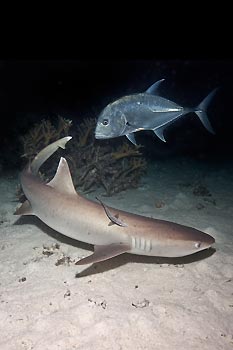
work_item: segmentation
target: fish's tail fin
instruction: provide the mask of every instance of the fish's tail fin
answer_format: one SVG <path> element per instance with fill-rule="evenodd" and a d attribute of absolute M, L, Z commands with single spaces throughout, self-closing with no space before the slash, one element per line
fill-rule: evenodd
<path fill-rule="evenodd" d="M 215 88 L 212 92 L 207 95 L 204 99 L 197 107 L 194 112 L 195 112 L 204 126 L 210 133 L 215 134 L 215 132 L 212 127 L 208 118 L 207 113 L 208 106 L 212 99 L 218 89 L 219 88 Z"/>

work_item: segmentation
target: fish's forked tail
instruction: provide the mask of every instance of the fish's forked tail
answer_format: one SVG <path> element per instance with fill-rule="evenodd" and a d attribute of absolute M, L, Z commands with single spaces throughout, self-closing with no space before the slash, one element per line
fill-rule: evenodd
<path fill-rule="evenodd" d="M 208 118 L 207 113 L 208 106 L 212 99 L 218 89 L 219 88 L 215 88 L 212 92 L 207 95 L 204 99 L 197 107 L 194 112 L 195 112 L 204 126 L 210 133 L 215 134 L 215 132 L 212 127 Z"/>
<path fill-rule="evenodd" d="M 68 141 L 72 138 L 71 136 L 67 136 L 54 142 L 43 149 L 38 154 L 33 160 L 30 167 L 33 174 L 35 175 L 37 174 L 39 169 L 44 162 L 59 148 L 61 148 L 65 149 L 65 146 Z"/>

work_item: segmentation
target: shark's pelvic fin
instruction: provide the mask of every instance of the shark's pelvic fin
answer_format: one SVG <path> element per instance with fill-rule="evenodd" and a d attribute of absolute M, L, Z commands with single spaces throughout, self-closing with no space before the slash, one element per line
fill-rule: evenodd
<path fill-rule="evenodd" d="M 115 243 L 107 245 L 95 245 L 93 254 L 86 257 L 76 262 L 76 265 L 79 265 L 90 264 L 106 260 L 110 258 L 114 257 L 129 251 L 131 250 L 131 246 L 129 244 L 123 243 L 119 242 L 121 243 Z"/>
<path fill-rule="evenodd" d="M 148 88 L 145 92 L 146 93 L 154 95 L 158 94 L 158 89 L 160 85 L 165 79 L 162 79 L 156 82 Z"/>
<path fill-rule="evenodd" d="M 27 200 L 24 201 L 26 202 L 23 202 L 19 208 L 18 207 L 14 213 L 14 215 L 34 215 L 30 202 Z"/>
<path fill-rule="evenodd" d="M 63 193 L 64 194 L 74 195 L 78 196 L 78 195 L 74 187 L 72 179 L 70 172 L 69 167 L 65 158 L 61 157 L 60 160 L 56 173 L 53 179 L 48 183 L 46 184 L 54 188 L 59 192 Z"/>

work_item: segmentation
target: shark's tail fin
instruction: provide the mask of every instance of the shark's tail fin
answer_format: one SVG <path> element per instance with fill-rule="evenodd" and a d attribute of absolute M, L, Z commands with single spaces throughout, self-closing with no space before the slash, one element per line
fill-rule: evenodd
<path fill-rule="evenodd" d="M 71 136 L 67 136 L 54 142 L 51 144 L 50 144 L 41 151 L 38 154 L 34 159 L 31 164 L 31 169 L 32 173 L 36 175 L 37 174 L 40 167 L 59 147 L 64 149 L 67 142 L 72 138 Z"/>
<path fill-rule="evenodd" d="M 204 99 L 198 106 L 195 110 L 195 112 L 204 126 L 210 133 L 215 134 L 215 132 L 212 127 L 208 118 L 207 114 L 207 110 L 210 102 L 218 89 L 219 88 L 216 88 L 210 93 Z"/>

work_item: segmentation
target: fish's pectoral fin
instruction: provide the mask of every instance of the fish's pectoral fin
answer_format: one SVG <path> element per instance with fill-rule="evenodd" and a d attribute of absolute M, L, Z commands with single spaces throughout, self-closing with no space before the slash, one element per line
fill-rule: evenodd
<path fill-rule="evenodd" d="M 145 92 L 145 93 L 154 95 L 158 93 L 158 89 L 161 83 L 162 82 L 166 79 L 162 79 L 156 82 L 148 88 Z"/>
<path fill-rule="evenodd" d="M 14 213 L 14 215 L 34 215 L 30 202 L 27 200 L 24 201 L 26 202 L 23 202 L 19 208 L 18 207 Z"/>
<path fill-rule="evenodd" d="M 107 245 L 95 245 L 93 254 L 86 257 L 76 262 L 76 265 L 79 265 L 90 264 L 106 260 L 124 253 L 129 251 L 132 249 L 131 248 L 130 244 L 119 242 L 121 243 L 115 243 Z"/>
<path fill-rule="evenodd" d="M 164 137 L 163 130 L 164 132 L 164 127 L 160 127 L 160 128 L 153 129 L 153 131 L 156 135 L 158 137 L 164 142 L 166 142 L 165 138 Z"/>
<path fill-rule="evenodd" d="M 132 133 L 124 135 L 127 137 L 130 142 L 132 142 L 136 147 L 137 144 L 135 138 L 134 133 Z"/>

